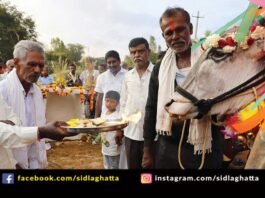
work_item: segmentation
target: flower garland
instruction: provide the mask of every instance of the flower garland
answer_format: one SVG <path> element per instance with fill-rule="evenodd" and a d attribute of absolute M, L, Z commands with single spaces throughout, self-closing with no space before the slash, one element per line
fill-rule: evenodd
<path fill-rule="evenodd" d="M 218 34 L 214 34 L 208 37 L 207 37 L 206 41 L 201 46 L 203 50 L 205 50 L 209 48 L 218 48 L 222 49 L 224 53 L 232 53 L 236 48 L 237 43 L 234 39 L 234 34 L 223 38 L 219 35 Z"/>
<path fill-rule="evenodd" d="M 49 91 L 49 89 L 52 89 L 55 93 L 56 85 L 57 84 L 52 84 L 48 85 L 39 85 L 39 87 L 41 90 L 43 97 L 43 98 L 47 98 L 47 94 Z"/>
<path fill-rule="evenodd" d="M 225 53 L 231 53 L 236 50 L 237 46 L 238 43 L 235 40 L 235 33 L 232 33 L 228 35 L 224 37 L 224 38 L 217 34 L 210 35 L 210 36 L 206 38 L 205 42 L 201 45 L 202 50 L 206 50 L 209 48 L 216 48 L 220 49 Z M 256 40 L 265 38 L 265 28 L 262 26 L 256 25 L 254 25 L 250 27 L 250 31 L 244 42 L 240 43 L 240 45 L 239 46 L 244 50 L 248 49 L 254 42 Z"/>
<path fill-rule="evenodd" d="M 84 103 L 84 90 L 82 86 L 80 86 L 78 87 L 80 94 L 80 103 Z"/>
<path fill-rule="evenodd" d="M 80 103 L 83 103 L 84 101 L 84 88 L 82 86 L 76 87 L 68 87 L 56 86 L 56 84 L 53 84 L 45 86 L 41 85 L 39 86 L 42 92 L 44 98 L 47 98 L 47 93 L 51 91 L 49 90 L 52 89 L 52 92 L 56 93 L 59 96 L 67 96 L 73 92 L 73 90 L 78 89 L 80 96 Z"/>
<path fill-rule="evenodd" d="M 67 89 L 64 87 L 59 87 L 58 85 L 54 91 L 57 95 L 62 96 L 67 96 L 72 93 L 73 89 L 73 87 L 68 87 L 68 89 Z"/>
<path fill-rule="evenodd" d="M 90 99 L 89 97 L 90 102 L 89 103 L 89 107 L 90 111 L 93 111 L 94 107 L 94 101 L 95 91 L 93 88 L 91 91 Z"/>

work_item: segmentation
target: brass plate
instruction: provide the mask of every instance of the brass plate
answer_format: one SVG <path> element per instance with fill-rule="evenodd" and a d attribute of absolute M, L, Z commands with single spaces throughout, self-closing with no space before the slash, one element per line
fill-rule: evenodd
<path fill-rule="evenodd" d="M 65 129 L 66 127 L 67 132 L 74 133 L 94 133 L 107 132 L 119 130 L 124 128 L 128 126 L 129 123 L 126 121 L 109 121 L 104 123 L 99 126 L 83 127 L 76 127 L 64 126 Z"/>

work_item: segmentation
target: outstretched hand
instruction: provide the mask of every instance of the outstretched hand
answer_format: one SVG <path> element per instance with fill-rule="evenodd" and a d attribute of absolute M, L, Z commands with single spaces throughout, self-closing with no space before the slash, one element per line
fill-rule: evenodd
<path fill-rule="evenodd" d="M 40 139 L 43 138 L 49 138 L 55 140 L 61 140 L 65 137 L 77 135 L 75 133 L 71 133 L 67 132 L 65 128 L 61 127 L 63 126 L 67 126 L 67 123 L 62 121 L 56 121 L 54 122 L 49 123 L 46 125 L 38 128 L 38 134 Z"/>

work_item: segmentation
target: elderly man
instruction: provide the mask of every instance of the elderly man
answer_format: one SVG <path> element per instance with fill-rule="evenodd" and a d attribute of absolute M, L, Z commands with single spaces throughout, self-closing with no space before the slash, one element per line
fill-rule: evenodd
<path fill-rule="evenodd" d="M 162 61 L 160 66 L 156 66 L 153 70 L 150 81 L 148 98 L 146 108 L 144 127 L 144 153 L 142 165 L 143 167 L 148 168 L 152 167 L 165 169 L 169 168 L 186 168 L 190 169 L 205 168 L 221 168 L 222 164 L 223 150 L 223 137 L 217 126 L 212 126 L 212 143 L 208 153 L 205 156 L 205 158 L 201 155 L 202 151 L 197 149 L 195 146 L 186 142 L 189 132 L 189 124 L 185 125 L 182 121 L 172 122 L 172 121 L 169 115 L 165 110 L 165 105 L 170 99 L 170 95 L 173 94 L 175 89 L 178 84 L 181 84 L 189 72 L 191 67 L 197 59 L 198 55 L 196 51 L 192 52 L 191 49 L 192 42 L 190 37 L 192 33 L 193 29 L 192 25 L 190 21 L 190 16 L 188 12 L 182 8 L 168 8 L 162 15 L 160 19 L 160 25 L 163 36 L 169 49 L 167 51 Z M 156 149 L 156 156 L 153 149 L 156 134 L 159 134 Z M 181 143 L 182 138 L 184 140 L 182 144 Z M 154 157 L 155 155 L 155 165 L 154 162 Z"/>
<path fill-rule="evenodd" d="M 47 125 L 43 127 L 28 127 L 10 126 L 15 123 L 19 123 L 18 117 L 14 114 L 12 110 L 0 97 L 0 169 L 16 169 L 16 160 L 14 160 L 11 149 L 25 146 L 33 143 L 39 139 L 44 138 L 48 138 L 56 140 L 60 140 L 64 137 L 68 136 L 72 136 L 72 134 L 67 133 L 59 127 L 66 124 L 62 122 L 56 122 Z"/>
<path fill-rule="evenodd" d="M 44 67 L 44 51 L 41 45 L 37 42 L 26 40 L 22 40 L 15 45 L 13 55 L 16 69 L 13 69 L 7 77 L 7 78 L 0 82 L 0 93 L 5 101 L 18 116 L 22 123 L 22 126 L 41 126 L 46 123 L 45 114 L 45 108 L 42 94 L 40 88 L 34 83 L 36 83 Z M 44 140 L 40 140 L 26 147 L 14 149 L 13 151 L 14 157 L 20 167 L 26 169 L 39 169 L 47 167 L 47 157 Z"/>

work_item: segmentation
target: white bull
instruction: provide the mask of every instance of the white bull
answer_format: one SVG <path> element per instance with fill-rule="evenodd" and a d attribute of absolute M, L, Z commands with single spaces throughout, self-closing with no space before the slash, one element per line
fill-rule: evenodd
<path fill-rule="evenodd" d="M 263 77 L 264 79 L 265 72 L 261 72 L 265 67 L 264 59 L 265 61 L 264 43 L 265 29 L 261 26 L 259 29 L 259 35 L 252 35 L 255 39 L 254 43 L 251 44 L 247 50 L 240 47 L 239 46 L 231 53 L 224 52 L 224 50 L 220 48 L 210 48 L 204 53 L 201 56 L 181 86 L 185 90 L 197 99 L 212 99 L 224 93 L 229 93 L 230 90 L 240 85 L 258 73 L 262 74 L 253 80 L 261 79 L 258 85 L 254 85 L 255 88 L 249 88 L 247 91 L 245 90 L 241 93 L 212 105 L 208 113 L 212 115 L 217 114 L 222 115 L 234 113 L 251 102 L 255 100 L 256 95 L 265 90 Z M 195 118 L 202 109 L 199 109 L 191 98 L 184 94 L 177 92 L 172 96 L 172 100 L 166 108 L 169 113 L 181 119 Z M 255 142 L 247 163 L 246 168 L 265 168 L 265 131 L 260 131 L 256 138 Z"/>

